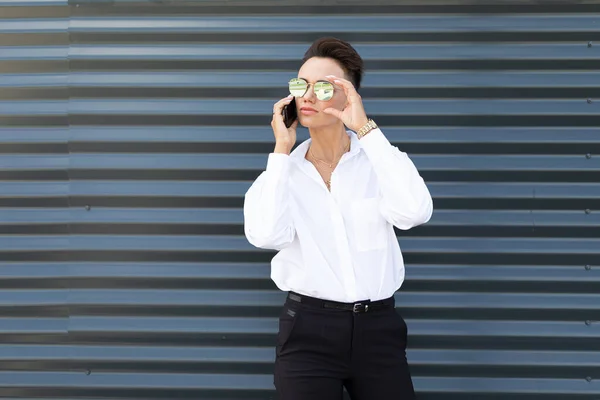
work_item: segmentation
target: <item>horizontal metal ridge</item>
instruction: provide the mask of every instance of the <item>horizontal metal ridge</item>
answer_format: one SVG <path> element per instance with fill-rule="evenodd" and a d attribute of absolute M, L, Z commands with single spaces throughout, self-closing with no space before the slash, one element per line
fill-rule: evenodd
<path fill-rule="evenodd" d="M 376 44 L 362 45 L 358 44 L 354 46 L 363 59 L 392 59 L 396 60 L 427 59 L 435 60 L 484 58 L 489 59 L 596 59 L 600 57 L 600 52 L 593 48 L 588 48 L 586 43 L 560 44 L 505 44 L 500 44 L 386 44 Z M 73 59 L 141 59 L 145 58 L 160 59 L 209 59 L 232 60 L 238 59 L 249 60 L 298 60 L 307 49 L 310 43 L 300 44 L 237 45 L 233 44 L 171 45 L 71 45 L 69 51 L 69 57 Z"/>
<path fill-rule="evenodd" d="M 238 345 L 247 346 L 251 343 L 271 346 L 277 331 L 277 317 L 199 317 L 159 316 L 152 317 L 134 316 L 87 316 L 72 315 L 59 318 L 0 318 L 0 337 L 17 334 L 29 335 L 33 341 L 35 335 L 54 335 L 55 339 L 64 341 L 68 336 L 74 344 L 84 339 L 83 345 L 110 338 L 113 343 L 136 345 L 165 343 L 181 345 L 175 338 L 193 337 L 198 345 L 203 340 L 212 340 L 211 346 L 219 341 L 224 345 L 224 340 L 234 341 Z M 591 351 L 598 348 L 591 340 L 600 340 L 599 321 L 583 321 L 489 320 L 479 318 L 475 320 L 438 318 L 405 318 L 412 341 L 418 340 L 422 343 L 429 343 L 428 348 L 438 340 L 460 339 L 462 344 L 454 343 L 457 348 L 477 349 L 481 343 L 463 342 L 469 338 L 477 338 L 488 341 L 489 348 L 494 348 L 494 339 L 505 348 L 514 347 L 523 350 L 543 349 Z M 584 347 L 575 349 L 572 340 L 579 339 Z M 574 347 L 562 349 L 559 339 L 564 341 L 562 345 Z M 511 339 L 519 339 L 524 348 L 517 342 L 510 342 Z M 131 342 L 132 335 L 136 335 L 136 340 Z M 11 342 L 18 343 L 14 338 Z M 255 341 L 262 337 L 260 342 Z"/>
<path fill-rule="evenodd" d="M 206 374 L 147 375 L 138 373 L 125 373 L 121 374 L 99 373 L 89 375 L 79 372 L 0 372 L 0 384 L 5 388 L 22 386 L 37 387 L 59 387 L 66 385 L 77 387 L 84 387 L 89 389 L 107 387 L 121 387 L 129 389 L 142 388 L 161 388 L 178 389 L 185 388 L 222 389 L 267 390 L 272 382 L 268 375 L 240 375 L 234 376 L 230 375 Z"/>
<path fill-rule="evenodd" d="M 236 116 L 251 115 L 271 116 L 274 102 L 278 99 L 256 99 L 252 101 L 240 99 L 215 99 L 207 100 L 158 99 L 79 99 L 73 98 L 69 100 L 21 101 L 0 101 L 0 115 L 52 115 L 75 114 L 98 115 L 106 114 L 119 115 L 232 115 Z M 600 102 L 587 102 L 586 99 L 576 100 L 554 99 L 550 100 L 534 99 L 487 99 L 483 100 L 457 99 L 438 100 L 434 99 L 365 99 L 364 104 L 366 109 L 377 115 L 385 116 L 417 115 L 421 116 L 434 115 L 546 115 L 585 115 L 600 116 Z"/>
<path fill-rule="evenodd" d="M 22 333 L 45 334 L 51 333 L 62 334 L 66 334 L 68 329 L 68 314 L 66 314 L 61 318 L 10 318 L 0 317 L 0 334 L 15 333 Z"/>
<path fill-rule="evenodd" d="M 286 295 L 279 290 L 191 290 L 179 289 L 175 290 L 165 289 L 89 289 L 47 290 L 43 289 L 25 290 L 16 289 L 0 292 L 0 307 L 15 307 L 66 304 L 73 308 L 80 305 L 109 306 L 132 306 L 147 307 L 151 306 L 162 307 L 174 306 L 187 307 L 234 307 L 238 308 L 251 307 L 281 307 Z M 537 311 L 550 310 L 560 310 L 583 311 L 595 310 L 600 300 L 600 294 L 554 293 L 550 294 L 534 293 L 494 293 L 412 292 L 405 290 L 401 293 L 396 295 L 398 304 L 403 308 L 429 309 L 434 308 L 440 311 L 447 309 L 486 309 L 491 310 L 513 309 Z"/>
<path fill-rule="evenodd" d="M 162 71 L 148 72 L 141 71 L 137 72 L 75 72 L 68 74 L 44 73 L 0 74 L 0 87 L 61 87 L 67 84 L 72 88 L 89 87 L 103 87 L 186 88 L 194 87 L 203 88 L 244 88 L 248 89 L 265 88 L 284 88 L 288 80 L 297 74 L 296 70 L 282 71 L 195 71 L 183 72 L 179 71 L 167 72 Z M 489 72 L 483 71 L 478 73 L 457 71 L 386 71 L 373 70 L 365 74 L 361 88 L 435 88 L 439 90 L 449 87 L 464 88 L 571 88 L 575 87 L 590 88 L 600 87 L 600 72 L 592 71 L 501 71 Z"/>
<path fill-rule="evenodd" d="M 18 208 L 14 207 L 8 212 L 0 215 L 0 224 L 47 224 L 52 223 L 75 224 L 129 224 L 133 223 L 150 224 L 180 224 L 184 225 L 199 224 L 232 224 L 239 225 L 243 224 L 243 210 L 239 208 L 201 208 L 187 209 L 165 208 L 94 208 L 91 212 L 83 208 L 46 208 L 40 209 Z M 600 226 L 600 213 L 593 213 L 587 214 L 580 210 L 453 210 L 436 210 L 427 226 L 533 226 L 537 227 L 552 226 L 570 227 L 579 226 Z"/>
<path fill-rule="evenodd" d="M 157 17 L 74 17 L 70 19 L 33 19 L 23 18 L 0 21 L 0 33 L 38 32 L 43 33 L 61 31 L 68 27 L 71 32 L 138 32 L 167 33 L 176 32 L 185 33 L 208 32 L 217 34 L 235 32 L 254 33 L 263 32 L 292 33 L 309 32 L 330 33 L 349 32 L 382 32 L 389 33 L 396 32 L 413 33 L 475 32 L 595 32 L 599 29 L 596 24 L 600 17 L 596 14 L 578 14 L 557 16 L 540 14 L 518 15 L 463 16 L 455 15 L 385 15 L 381 14 L 357 16 L 347 15 L 322 16 L 305 14 L 294 16 L 248 16 L 174 17 L 165 16 Z"/>
<path fill-rule="evenodd" d="M 65 60 L 66 62 L 69 52 L 69 46 L 34 46 L 12 47 L 5 46 L 0 48 L 0 61 L 13 60 Z"/>
<path fill-rule="evenodd" d="M 264 32 L 283 33 L 318 32 L 323 34 L 345 32 L 435 32 L 533 32 L 541 31 L 560 32 L 580 31 L 597 32 L 600 15 L 588 13 L 556 16 L 543 14 L 474 16 L 464 15 L 385 15 L 381 14 L 356 16 L 348 15 L 326 15 L 311 14 L 268 16 L 249 16 L 171 17 L 167 16 L 155 17 L 75 17 L 71 19 L 70 28 L 71 32 L 151 32 L 155 33 L 182 32 L 188 33 L 197 32 L 225 33 L 234 32 Z"/>
<path fill-rule="evenodd" d="M 0 350 L 0 361 L 30 360 L 97 361 L 107 361 L 120 362 L 133 361 L 143 363 L 157 361 L 174 362 L 235 363 L 272 363 L 274 359 L 273 349 L 269 347 L 201 347 L 151 346 L 124 346 L 64 345 L 1 345 Z M 493 366 L 521 366 L 529 368 L 544 367 L 600 367 L 600 358 L 596 352 L 568 351 L 557 351 L 475 350 L 459 349 L 455 350 L 441 349 L 408 349 L 408 357 L 415 366 L 425 365 L 454 366 L 466 365 Z"/>
<path fill-rule="evenodd" d="M 98 143 L 111 142 L 115 143 L 124 142 L 149 143 L 155 142 L 166 143 L 180 142 L 185 143 L 234 143 L 243 142 L 263 143 L 274 146 L 273 132 L 265 127 L 251 126 L 246 127 L 234 126 L 174 126 L 164 127 L 146 126 L 142 127 L 130 126 L 109 126 L 111 127 L 71 125 L 70 127 L 10 128 L 0 127 L 0 143 L 41 143 L 58 142 L 82 143 L 89 142 Z M 401 147 L 406 143 L 423 143 L 436 144 L 442 141 L 446 144 L 453 143 L 469 144 L 474 142 L 497 144 L 504 143 L 549 145 L 550 144 L 600 144 L 599 128 L 593 127 L 452 127 L 385 126 L 385 135 L 394 144 Z M 306 129 L 298 128 L 298 142 L 309 138 Z"/>
<path fill-rule="evenodd" d="M 277 318 L 209 317 L 111 317 L 71 316 L 69 320 L 69 332 L 97 332 L 101 331 L 122 332 L 171 332 L 273 334 L 277 332 Z M 412 335 L 447 336 L 534 337 L 556 337 L 600 338 L 599 324 L 586 325 L 583 321 L 519 321 L 457 320 L 417 319 L 406 319 Z M 14 319 L 2 319 L 2 326 L 10 327 L 12 321 L 19 322 Z"/>
<path fill-rule="evenodd" d="M 3 365 L 21 370 L 24 363 L 47 371 L 75 371 L 85 369 L 86 373 L 130 372 L 132 364 L 136 366 L 138 372 L 197 373 L 216 373 L 227 371 L 234 373 L 271 373 L 275 354 L 270 347 L 203 347 L 137 346 L 49 345 L 45 346 L 35 345 L 26 346 L 15 345 L 0 348 L 0 359 Z M 408 349 L 407 356 L 413 367 L 413 376 L 424 377 L 432 375 L 437 376 L 442 372 L 455 377 L 458 370 L 465 376 L 475 375 L 481 377 L 514 377 L 515 371 L 528 377 L 547 378 L 554 377 L 558 379 L 578 378 L 589 369 L 598 367 L 598 355 L 594 352 L 560 351 L 471 350 L 467 349 L 448 350 L 440 349 L 417 349 Z"/>
<path fill-rule="evenodd" d="M 171 396 L 175 390 L 193 390 L 198 391 L 219 390 L 233 393 L 239 391 L 271 391 L 273 383 L 271 374 L 248 374 L 244 375 L 212 374 L 119 373 L 98 372 L 89 374 L 79 371 L 75 372 L 0 372 L 0 384 L 6 389 L 26 386 L 25 393 L 37 388 L 46 388 L 56 395 L 64 396 L 71 392 L 68 388 L 76 388 L 78 393 L 90 394 L 99 394 L 95 390 L 116 390 L 115 396 L 126 394 L 130 396 L 138 391 L 146 389 L 159 390 L 153 394 L 159 398 L 172 398 L 160 390 L 168 390 Z M 583 379 L 506 378 L 444 377 L 414 377 L 415 389 L 428 393 L 441 393 L 450 394 L 459 393 L 463 398 L 466 392 L 472 395 L 488 393 L 499 394 L 520 394 L 532 396 L 541 396 L 564 395 L 600 395 L 600 385 L 594 382 L 587 382 Z M 212 397 L 204 397 L 211 400 Z"/>
<path fill-rule="evenodd" d="M 0 19 L 0 34 L 35 33 L 47 33 L 64 32 L 69 29 L 70 19 L 64 18 L 50 18 L 52 19 L 43 18 L 27 19 L 23 18 L 21 19 Z M 19 5 L 24 2 L 18 1 Z"/>
<path fill-rule="evenodd" d="M 134 169 L 157 170 L 190 170 L 197 169 L 220 170 L 265 170 L 267 155 L 259 154 L 222 153 L 218 154 L 171 154 L 167 153 L 141 154 L 116 154 L 72 153 L 68 155 L 0 155 L 0 169 L 6 170 L 66 169 L 123 170 Z M 600 157 L 587 158 L 583 155 L 458 155 L 412 155 L 411 159 L 420 171 L 440 170 L 513 171 L 597 171 L 600 175 Z M 344 159 L 340 162 L 343 166 Z"/>
<path fill-rule="evenodd" d="M 0 235 L 0 251 L 5 252 L 21 250 L 35 251 L 48 250 L 60 250 L 145 251 L 149 252 L 158 251 L 202 251 L 233 252 L 240 251 L 257 253 L 263 251 L 249 244 L 244 236 L 176 235 L 31 235 L 24 236 Z M 525 254 L 532 253 L 561 254 L 566 253 L 596 255 L 600 254 L 600 239 L 556 238 L 491 238 L 479 237 L 475 238 L 461 237 L 406 237 L 399 240 L 405 252 L 458 253 L 510 253 Z"/>
<path fill-rule="evenodd" d="M 234 197 L 242 197 L 250 186 L 252 182 L 242 181 L 193 181 L 189 182 L 161 181 L 116 181 L 96 180 L 92 181 L 76 180 L 61 182 L 46 182 L 42 181 L 20 182 L 4 182 L 0 187 L 0 196 L 68 196 L 107 196 L 156 196 L 179 197 L 183 196 Z M 588 199 L 592 200 L 600 197 L 600 183 L 519 183 L 503 182 L 499 183 L 479 182 L 475 183 L 453 182 L 428 182 L 427 184 L 433 196 L 441 198 L 514 198 L 543 199 Z"/>
<path fill-rule="evenodd" d="M 258 280 L 270 280 L 270 266 L 268 262 L 186 262 L 155 262 L 151 263 L 139 262 L 118 263 L 114 262 L 49 262 L 0 262 L 0 280 L 29 279 L 44 279 L 111 278 L 130 279 L 138 281 L 147 280 L 158 280 L 158 286 L 161 279 L 190 280 L 214 279 L 227 280 L 235 279 Z M 408 266 L 406 272 L 408 281 L 416 280 L 442 282 L 468 281 L 527 282 L 600 282 L 600 266 L 591 266 L 587 271 L 584 266 L 562 265 L 530 266 L 526 265 L 453 265 L 421 264 L 417 267 Z M 70 283 L 75 287 L 77 283 Z"/>
<path fill-rule="evenodd" d="M 10 128 L 0 127 L 0 145 L 12 143 L 34 144 L 39 143 L 70 143 L 74 146 L 90 143 L 127 143 L 132 142 L 138 144 L 137 151 L 143 153 L 139 149 L 139 143 L 197 143 L 202 144 L 221 143 L 225 146 L 240 143 L 258 143 L 274 147 L 274 138 L 272 132 L 265 127 L 255 126 L 242 127 L 238 126 L 204 126 L 190 127 L 180 126 L 158 127 L 153 126 L 141 127 L 112 126 L 108 127 L 71 125 L 70 127 Z M 450 127 L 385 126 L 385 135 L 395 145 L 401 148 L 406 144 L 417 143 L 435 145 L 441 142 L 447 146 L 451 144 L 535 144 L 537 149 L 545 149 L 544 145 L 555 144 L 561 146 L 572 144 L 593 145 L 600 145 L 600 134 L 598 128 L 593 127 Z M 308 138 L 307 129 L 299 128 L 297 133 L 298 143 Z M 267 149 L 263 154 L 273 149 Z"/>
<path fill-rule="evenodd" d="M 70 46 L 44 46 L 0 47 L 0 61 L 6 60 L 59 59 L 81 60 L 140 60 L 144 59 L 167 60 L 233 60 L 258 61 L 292 60 L 298 62 L 311 43 L 301 44 L 208 44 L 186 45 L 182 44 L 160 45 L 125 45 L 90 45 L 74 44 Z M 489 44 L 464 44 L 372 44 L 355 46 L 364 60 L 471 60 L 475 59 L 500 60 L 520 59 L 525 60 L 596 60 L 600 58 L 600 52 L 594 47 L 589 48 L 586 43 L 558 43 L 516 44 L 511 43 Z"/>
<path fill-rule="evenodd" d="M 68 5 L 68 0 L 0 0 L 0 7 L 14 6 L 23 7 L 29 7 L 50 6 L 64 6 Z"/>

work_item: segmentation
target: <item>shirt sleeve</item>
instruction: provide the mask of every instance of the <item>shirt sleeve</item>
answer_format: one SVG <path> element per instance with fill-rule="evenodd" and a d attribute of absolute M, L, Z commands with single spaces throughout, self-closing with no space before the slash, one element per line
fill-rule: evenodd
<path fill-rule="evenodd" d="M 287 246 L 293 241 L 295 233 L 289 208 L 289 188 L 290 162 L 289 155 L 277 153 L 270 153 L 268 160 L 266 170 L 261 173 L 245 194 L 244 207 L 244 229 L 246 237 L 251 244 L 259 248 L 279 250 Z"/>
<path fill-rule="evenodd" d="M 415 166 L 406 153 L 401 151 L 390 143 L 379 128 L 373 130 L 359 140 L 373 166 L 380 188 L 380 210 L 386 220 L 398 228 L 404 230 L 429 222 L 433 212 L 433 201 L 427 186 Z"/>

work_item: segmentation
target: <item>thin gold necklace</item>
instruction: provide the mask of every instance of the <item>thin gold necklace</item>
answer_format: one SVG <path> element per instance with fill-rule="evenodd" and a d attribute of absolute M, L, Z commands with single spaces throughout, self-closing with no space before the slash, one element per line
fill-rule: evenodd
<path fill-rule="evenodd" d="M 312 146 L 309 147 L 309 153 L 312 158 L 316 161 L 321 163 L 325 165 L 330 169 L 333 169 L 333 167 L 341 158 L 349 149 L 351 142 L 350 140 L 346 146 L 345 145 L 344 151 L 340 154 L 338 158 L 331 163 L 329 163 L 323 160 L 317 158 L 312 151 Z"/>
<path fill-rule="evenodd" d="M 346 144 L 345 150 L 340 155 L 337 160 L 332 163 L 331 164 L 319 159 L 315 157 L 312 151 L 312 146 L 309 147 L 309 153 L 310 155 L 315 161 L 320 162 L 328 166 L 329 169 L 331 170 L 330 175 L 328 180 L 324 179 L 323 179 L 325 183 L 328 190 L 331 191 L 331 177 L 333 170 L 333 165 L 337 163 L 346 152 L 349 151 L 351 142 L 350 139 L 347 145 Z"/>

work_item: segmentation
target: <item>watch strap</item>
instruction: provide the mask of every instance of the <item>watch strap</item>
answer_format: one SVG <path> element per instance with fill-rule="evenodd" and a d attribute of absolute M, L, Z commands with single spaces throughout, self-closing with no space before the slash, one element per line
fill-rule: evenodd
<path fill-rule="evenodd" d="M 359 140 L 372 130 L 377 128 L 378 127 L 375 122 L 371 119 L 369 119 L 367 123 L 357 131 L 357 136 Z"/>

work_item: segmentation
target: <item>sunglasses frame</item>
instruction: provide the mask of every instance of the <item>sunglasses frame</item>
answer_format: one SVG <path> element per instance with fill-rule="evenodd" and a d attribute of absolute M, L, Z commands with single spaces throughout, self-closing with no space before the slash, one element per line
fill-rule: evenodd
<path fill-rule="evenodd" d="M 294 97 L 303 97 L 307 93 L 311 86 L 313 86 L 313 91 L 318 99 L 322 101 L 326 101 L 330 100 L 333 96 L 335 90 L 335 86 L 330 82 L 326 80 L 319 80 L 314 83 L 308 83 L 305 79 L 301 78 L 293 78 L 288 81 L 288 87 L 290 90 L 290 94 L 294 95 Z M 330 85 L 332 92 L 330 97 L 320 98 L 314 87 L 319 83 L 324 83 Z M 290 87 L 293 81 L 302 81 L 306 84 L 306 88 L 302 95 L 297 96 L 293 94 Z"/>

